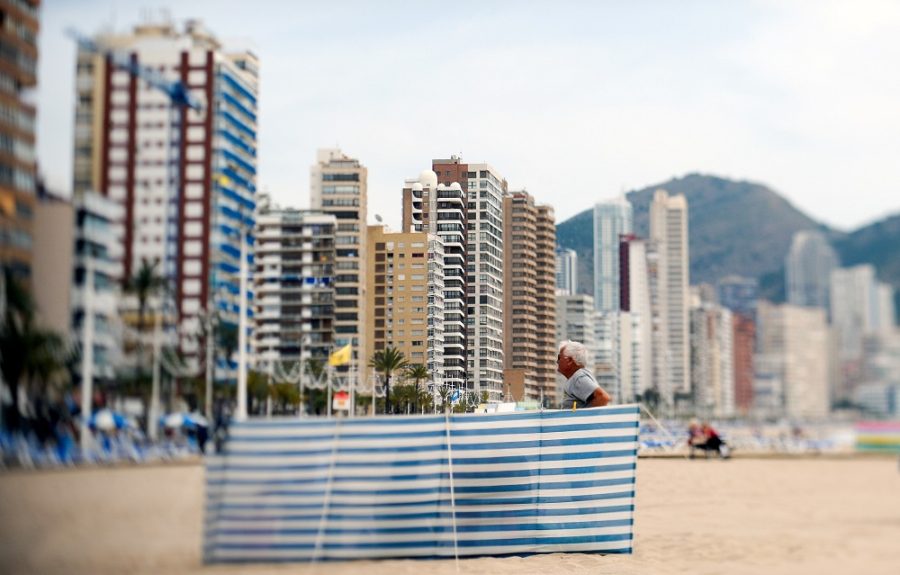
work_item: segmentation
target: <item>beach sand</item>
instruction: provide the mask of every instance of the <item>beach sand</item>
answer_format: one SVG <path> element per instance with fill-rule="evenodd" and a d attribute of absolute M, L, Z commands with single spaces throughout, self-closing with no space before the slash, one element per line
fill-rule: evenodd
<path fill-rule="evenodd" d="M 729 460 L 641 459 L 638 464 L 634 555 L 553 554 L 525 557 L 462 559 L 458 572 L 510 575 L 587 573 L 594 574 L 741 574 L 856 573 L 868 575 L 900 573 L 900 471 L 896 457 L 853 459 L 739 459 Z M 200 464 L 185 465 L 36 471 L 6 471 L 0 474 L 0 574 L 49 573 L 287 574 L 450 575 L 458 571 L 454 560 L 398 560 L 313 564 L 220 566 L 201 565 L 203 470 Z"/>

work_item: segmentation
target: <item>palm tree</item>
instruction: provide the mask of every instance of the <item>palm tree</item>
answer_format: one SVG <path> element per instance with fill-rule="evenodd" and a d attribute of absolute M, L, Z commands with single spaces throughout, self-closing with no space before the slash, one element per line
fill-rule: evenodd
<path fill-rule="evenodd" d="M 144 361 L 143 344 L 143 335 L 145 328 L 145 319 L 148 299 L 164 286 L 164 279 L 156 273 L 156 269 L 159 262 L 157 260 L 150 262 L 145 259 L 141 261 L 141 265 L 136 274 L 126 279 L 124 287 L 126 291 L 135 295 L 138 300 L 138 327 L 139 339 L 138 343 L 139 371 L 143 366 Z"/>
<path fill-rule="evenodd" d="M 54 332 L 40 328 L 35 323 L 35 304 L 30 294 L 13 276 L 8 269 L 3 271 L 4 276 L 0 281 L 3 285 L 0 295 L 3 299 L 0 306 L 5 311 L 0 319 L 0 368 L 2 370 L 3 380 L 9 387 L 13 402 L 8 425 L 11 429 L 19 429 L 21 415 L 18 411 L 16 399 L 18 397 L 20 384 L 46 384 L 64 367 L 66 351 L 63 338 Z"/>
<path fill-rule="evenodd" d="M 391 377 L 394 372 L 406 368 L 408 364 L 403 353 L 395 348 L 389 346 L 382 350 L 375 352 L 369 362 L 369 366 L 374 368 L 377 372 L 383 374 L 383 382 L 385 386 L 386 394 L 386 413 L 392 413 L 390 397 L 390 389 Z"/>
<path fill-rule="evenodd" d="M 414 412 L 418 410 L 418 406 L 420 397 L 419 386 L 420 381 L 427 379 L 429 374 L 426 366 L 421 364 L 412 364 L 407 366 L 406 371 L 407 377 L 414 380 L 415 384 L 415 391 Z"/>
<path fill-rule="evenodd" d="M 307 413 L 319 413 L 321 408 L 325 408 L 325 404 L 327 400 L 325 392 L 311 387 L 307 387 L 309 397 L 306 403 L 308 404 Z M 312 378 L 316 383 L 320 382 L 322 377 L 325 372 L 325 362 L 317 358 L 308 358 L 305 363 L 304 374 L 300 377 L 308 376 Z M 305 398 L 300 397 L 301 401 Z"/>

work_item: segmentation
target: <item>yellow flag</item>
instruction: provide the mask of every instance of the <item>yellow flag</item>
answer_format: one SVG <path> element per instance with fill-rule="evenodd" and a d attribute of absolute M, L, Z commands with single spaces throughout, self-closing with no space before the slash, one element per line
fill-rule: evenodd
<path fill-rule="evenodd" d="M 346 364 L 350 362 L 352 353 L 350 344 L 347 345 L 331 354 L 328 362 L 330 366 L 338 366 Z"/>

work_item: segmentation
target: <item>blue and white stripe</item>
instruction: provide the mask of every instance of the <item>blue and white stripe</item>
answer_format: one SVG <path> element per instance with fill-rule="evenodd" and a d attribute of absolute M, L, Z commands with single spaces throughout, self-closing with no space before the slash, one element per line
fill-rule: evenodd
<path fill-rule="evenodd" d="M 573 411 L 514 412 L 506 414 L 302 420 L 253 420 L 232 425 L 224 455 L 208 459 L 204 555 L 207 562 L 254 562 L 403 557 L 441 557 L 566 552 L 631 553 L 639 411 L 635 405 Z"/>

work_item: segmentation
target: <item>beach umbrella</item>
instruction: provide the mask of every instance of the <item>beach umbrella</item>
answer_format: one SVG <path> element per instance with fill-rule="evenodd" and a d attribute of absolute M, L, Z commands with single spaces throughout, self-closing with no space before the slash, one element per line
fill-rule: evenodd
<path fill-rule="evenodd" d="M 184 415 L 181 413 L 173 413 L 162 417 L 161 419 L 164 426 L 170 428 L 181 428 L 184 424 Z"/>
<path fill-rule="evenodd" d="M 164 426 L 169 428 L 194 427 L 208 427 L 208 422 L 206 418 L 197 412 L 192 413 L 173 413 L 163 417 L 161 420 Z"/>
<path fill-rule="evenodd" d="M 112 411 L 108 409 L 103 409 L 94 413 L 89 420 L 88 423 L 91 428 L 108 431 L 114 429 L 123 429 L 128 426 L 127 419 L 121 414 Z"/>

